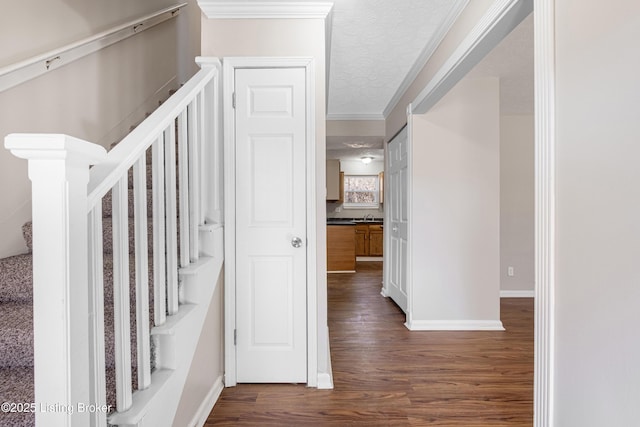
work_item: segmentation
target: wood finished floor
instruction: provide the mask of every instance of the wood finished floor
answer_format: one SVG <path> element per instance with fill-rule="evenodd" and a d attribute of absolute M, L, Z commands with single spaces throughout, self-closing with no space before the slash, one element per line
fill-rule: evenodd
<path fill-rule="evenodd" d="M 502 299 L 501 306 L 504 332 L 410 332 L 403 326 L 404 314 L 392 301 L 381 296 L 381 262 L 358 262 L 357 274 L 331 274 L 328 279 L 328 311 L 334 384 L 334 390 L 310 389 L 303 385 L 288 384 L 270 385 L 242 384 L 224 390 L 205 425 L 286 426 L 314 425 L 321 426 L 531 426 L 533 422 L 533 299 Z"/>

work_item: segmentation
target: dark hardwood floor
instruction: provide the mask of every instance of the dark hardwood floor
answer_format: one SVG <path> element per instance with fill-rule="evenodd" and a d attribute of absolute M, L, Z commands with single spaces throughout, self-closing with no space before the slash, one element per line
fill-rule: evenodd
<path fill-rule="evenodd" d="M 244 384 L 225 389 L 205 425 L 278 425 L 355 426 L 532 426 L 533 420 L 533 299 L 502 299 L 501 308 L 505 332 L 410 332 L 403 326 L 404 314 L 392 301 L 380 295 L 382 274 L 380 262 L 358 262 L 357 274 L 332 274 L 328 280 L 328 309 L 334 385 L 334 390 L 319 390 L 293 384 L 266 385 Z"/>

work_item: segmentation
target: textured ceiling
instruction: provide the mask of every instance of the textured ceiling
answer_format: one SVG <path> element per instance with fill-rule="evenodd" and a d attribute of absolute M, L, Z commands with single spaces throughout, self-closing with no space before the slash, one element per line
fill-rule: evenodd
<path fill-rule="evenodd" d="M 394 101 L 394 97 L 403 84 L 406 76 L 411 74 L 414 68 L 423 66 L 424 57 L 431 53 L 465 2 L 457 0 L 334 0 L 331 39 L 328 114 L 328 119 L 343 118 L 383 118 L 385 109 Z"/>

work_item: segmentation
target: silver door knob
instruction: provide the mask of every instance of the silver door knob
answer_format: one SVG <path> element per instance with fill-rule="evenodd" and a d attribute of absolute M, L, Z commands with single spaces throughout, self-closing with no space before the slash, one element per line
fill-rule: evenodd
<path fill-rule="evenodd" d="M 291 243 L 294 248 L 300 248 L 302 245 L 302 239 L 299 237 L 294 237 L 293 239 L 292 237 Z"/>
<path fill-rule="evenodd" d="M 398 230 L 398 227 L 392 227 L 392 231 L 395 232 L 399 231 Z"/>

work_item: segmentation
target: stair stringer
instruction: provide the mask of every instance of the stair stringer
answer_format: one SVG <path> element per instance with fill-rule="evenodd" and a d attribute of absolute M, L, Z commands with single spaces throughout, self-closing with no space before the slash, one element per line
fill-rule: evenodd
<path fill-rule="evenodd" d="M 171 426 L 176 414 L 201 334 L 206 316 L 218 285 L 222 283 L 223 265 L 223 227 L 218 227 L 205 233 L 215 249 L 213 256 L 202 256 L 197 262 L 179 271 L 183 281 L 181 303 L 178 313 L 172 316 L 168 316 L 165 324 L 152 330 L 151 334 L 157 339 L 157 368 L 152 375 L 152 385 L 148 390 L 136 391 L 133 395 L 133 405 L 129 410 L 111 415 L 108 419 L 109 425 L 122 427 Z M 218 396 L 223 387 L 221 375 L 211 387 L 220 389 L 212 394 Z"/>

